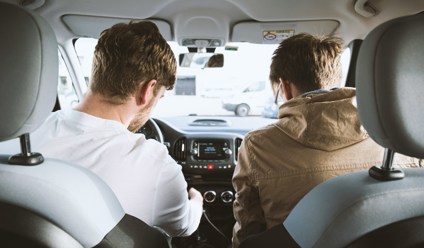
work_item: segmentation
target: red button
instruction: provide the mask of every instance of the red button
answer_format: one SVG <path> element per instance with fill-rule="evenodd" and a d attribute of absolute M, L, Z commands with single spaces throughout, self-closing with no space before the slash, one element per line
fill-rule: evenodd
<path fill-rule="evenodd" d="M 213 170 L 214 169 L 214 165 L 212 164 L 208 164 L 207 168 L 209 169 L 207 170 Z"/>

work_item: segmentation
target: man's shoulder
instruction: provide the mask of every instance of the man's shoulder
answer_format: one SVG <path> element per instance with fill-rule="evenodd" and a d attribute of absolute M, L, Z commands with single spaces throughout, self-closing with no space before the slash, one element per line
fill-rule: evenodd
<path fill-rule="evenodd" d="M 60 110 L 50 113 L 49 115 L 40 127 L 42 130 L 43 126 L 45 128 L 51 128 L 52 125 L 56 126 L 60 124 L 61 125 L 65 123 L 72 123 L 72 125 L 76 125 L 74 124 L 77 123 L 80 118 L 77 118 L 72 114 L 77 111 L 67 109 L 65 110 Z"/>
<path fill-rule="evenodd" d="M 246 140 L 250 140 L 252 141 L 260 139 L 270 139 L 285 133 L 278 126 L 278 121 L 275 122 L 267 125 L 251 131 L 246 134 L 244 138 Z"/>

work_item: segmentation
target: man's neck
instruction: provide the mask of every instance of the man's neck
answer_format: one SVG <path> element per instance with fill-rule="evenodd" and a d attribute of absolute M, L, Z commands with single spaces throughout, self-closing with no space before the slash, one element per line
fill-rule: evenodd
<path fill-rule="evenodd" d="M 119 122 L 126 126 L 128 126 L 134 115 L 132 110 L 128 101 L 122 104 L 113 104 L 104 99 L 104 97 L 99 95 L 88 91 L 82 100 L 74 109 L 74 110 L 88 114 L 99 118 L 118 121 Z"/>

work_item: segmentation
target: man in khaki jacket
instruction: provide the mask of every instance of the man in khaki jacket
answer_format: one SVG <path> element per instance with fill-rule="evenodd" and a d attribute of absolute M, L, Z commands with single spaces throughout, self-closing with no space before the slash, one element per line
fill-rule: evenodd
<path fill-rule="evenodd" d="M 279 121 L 247 134 L 240 148 L 238 162 L 233 177 L 233 183 L 236 193 L 236 199 L 234 203 L 234 211 L 236 222 L 233 232 L 233 247 L 236 248 L 247 236 L 261 232 L 283 222 L 291 210 L 304 195 L 318 184 L 333 177 L 382 164 L 384 150 L 371 139 L 361 125 L 356 107 L 354 88 L 328 89 L 338 85 L 341 79 L 341 67 L 340 58 L 343 47 L 342 40 L 332 37 L 316 37 L 306 34 L 299 34 L 283 41 L 273 55 L 270 74 L 270 79 L 274 87 L 282 90 L 287 101 L 279 109 Z M 397 166 L 413 166 L 417 162 L 415 159 L 396 155 Z"/>

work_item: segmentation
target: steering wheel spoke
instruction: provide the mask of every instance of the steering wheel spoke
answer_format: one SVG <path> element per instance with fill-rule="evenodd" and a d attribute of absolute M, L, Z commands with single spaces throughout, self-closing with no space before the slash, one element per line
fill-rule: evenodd
<path fill-rule="evenodd" d="M 145 135 L 146 139 L 154 139 L 161 143 L 164 143 L 164 140 L 163 135 L 159 127 L 155 121 L 151 118 L 149 118 L 145 125 L 135 132 L 137 133 L 141 133 Z"/>

